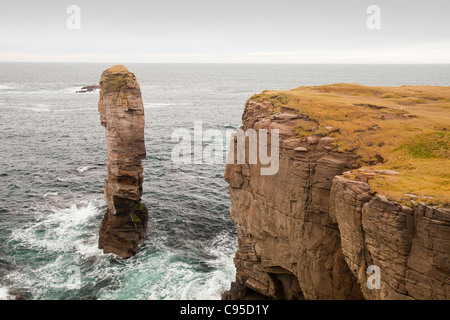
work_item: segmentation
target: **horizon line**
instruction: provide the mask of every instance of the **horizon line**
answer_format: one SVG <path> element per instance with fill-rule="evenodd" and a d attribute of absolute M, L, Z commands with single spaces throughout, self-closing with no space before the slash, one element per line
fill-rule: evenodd
<path fill-rule="evenodd" d="M 118 61 L 114 62 L 86 61 L 0 61 L 0 63 L 58 63 L 62 64 L 66 63 L 73 64 L 137 64 L 255 64 L 290 65 L 450 65 L 450 62 L 410 62 L 406 63 L 396 62 L 316 62 L 318 63 L 310 62 L 144 62 Z"/>

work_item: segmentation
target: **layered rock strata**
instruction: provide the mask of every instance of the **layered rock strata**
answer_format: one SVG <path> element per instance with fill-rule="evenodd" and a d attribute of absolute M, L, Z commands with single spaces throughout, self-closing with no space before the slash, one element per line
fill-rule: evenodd
<path fill-rule="evenodd" d="M 139 242 L 145 237 L 147 230 L 148 211 L 146 205 L 140 202 L 142 193 L 143 173 L 143 167 L 141 162 L 146 156 L 144 137 L 144 128 L 145 124 L 143 104 L 139 85 L 134 74 L 127 70 L 124 66 L 116 65 L 103 72 L 100 81 L 100 97 L 98 105 L 101 123 L 106 129 L 106 136 L 108 155 L 108 178 L 105 182 L 104 191 L 107 204 L 107 211 L 104 216 L 99 233 L 99 247 L 106 253 L 113 253 L 123 258 L 127 258 L 137 253 Z"/>
<path fill-rule="evenodd" d="M 277 105 L 272 101 L 260 99 L 250 99 L 245 106 L 242 129 L 267 129 L 270 135 L 271 129 L 278 129 L 280 135 L 279 160 L 279 172 L 274 175 L 260 175 L 261 164 L 227 164 L 225 178 L 228 183 L 231 200 L 231 217 L 237 226 L 238 248 L 234 260 L 236 268 L 236 280 L 231 285 L 231 289 L 222 295 L 222 299 L 245 299 L 257 296 L 270 299 L 450 299 L 450 209 L 412 202 L 408 206 L 374 193 L 370 188 L 368 175 L 397 175 L 395 171 L 385 170 L 368 173 L 364 170 L 350 177 L 344 173 L 355 172 L 359 165 L 354 152 L 337 151 L 335 137 L 323 135 L 298 136 L 296 129 L 303 116 L 299 110 Z M 379 287 L 367 271 L 369 266 L 379 267 Z"/>

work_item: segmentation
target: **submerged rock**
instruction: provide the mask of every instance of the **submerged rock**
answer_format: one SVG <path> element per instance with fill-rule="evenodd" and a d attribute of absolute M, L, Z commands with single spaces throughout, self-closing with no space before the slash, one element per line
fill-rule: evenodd
<path fill-rule="evenodd" d="M 32 294 L 30 292 L 23 288 L 12 288 L 7 292 L 12 296 L 11 298 L 15 300 L 29 300 L 32 298 Z"/>
<path fill-rule="evenodd" d="M 100 87 L 99 85 L 88 85 L 90 86 L 85 86 L 81 88 L 82 89 L 75 92 L 77 93 L 82 93 L 93 92 L 101 88 Z"/>
<path fill-rule="evenodd" d="M 106 253 L 114 253 L 123 258 L 127 258 L 137 253 L 139 242 L 146 236 L 148 215 L 147 207 L 140 202 L 142 193 L 143 171 L 141 160 L 146 157 L 146 152 L 144 138 L 144 128 L 145 124 L 143 104 L 139 85 L 134 74 L 121 65 L 116 65 L 103 72 L 100 82 L 100 97 L 98 107 L 101 123 L 106 129 L 106 135 L 108 154 L 108 178 L 105 182 L 104 191 L 108 208 L 101 225 L 99 236 L 99 247 Z"/>

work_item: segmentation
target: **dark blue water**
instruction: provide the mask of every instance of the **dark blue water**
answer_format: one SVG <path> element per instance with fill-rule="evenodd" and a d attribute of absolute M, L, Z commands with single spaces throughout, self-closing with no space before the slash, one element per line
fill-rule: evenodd
<path fill-rule="evenodd" d="M 143 201 L 149 208 L 149 232 L 137 255 L 129 260 L 121 260 L 97 250 L 98 230 L 105 208 L 103 196 L 103 181 L 106 177 L 106 146 L 104 129 L 100 124 L 97 108 L 98 93 L 75 94 L 83 86 L 97 83 L 103 70 L 111 66 L 99 64 L 24 64 L 0 63 L 0 70 L 0 246 L 0 299 L 22 296 L 31 299 L 218 299 L 234 278 L 233 256 L 237 245 L 234 226 L 229 217 L 230 203 L 226 184 L 223 178 L 224 164 L 192 164 L 176 165 L 171 160 L 171 152 L 176 143 L 171 141 L 171 134 L 178 128 L 193 129 L 195 121 L 202 121 L 203 130 L 216 129 L 222 131 L 239 126 L 245 101 L 253 94 L 266 89 L 289 89 L 304 85 L 317 85 L 344 82 L 389 86 L 412 85 L 450 85 L 450 65 L 219 65 L 171 64 L 125 64 L 135 74 L 141 86 L 145 109 L 147 159 L 143 161 L 144 171 Z"/>

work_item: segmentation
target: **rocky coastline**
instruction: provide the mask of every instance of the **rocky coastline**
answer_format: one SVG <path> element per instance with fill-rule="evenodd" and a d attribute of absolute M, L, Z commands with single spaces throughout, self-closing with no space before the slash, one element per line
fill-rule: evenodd
<path fill-rule="evenodd" d="M 236 278 L 230 289 L 222 295 L 222 300 L 261 299 L 374 299 L 450 299 L 450 208 L 447 201 L 448 191 L 440 179 L 440 170 L 430 172 L 428 189 L 421 191 L 419 186 L 424 183 L 418 170 L 428 170 L 430 166 L 448 166 L 448 107 L 450 89 L 446 87 L 418 87 L 382 88 L 340 84 L 328 86 L 299 88 L 291 91 L 266 91 L 247 100 L 242 119 L 242 130 L 255 129 L 278 130 L 280 137 L 280 161 L 278 174 L 264 176 L 260 175 L 261 164 L 227 164 L 225 175 L 231 199 L 231 217 L 237 226 L 238 248 L 235 256 Z M 443 142 L 434 149 L 420 142 L 427 135 L 443 137 Z M 386 138 L 383 130 L 391 130 Z M 401 128 L 394 132 L 389 128 Z M 436 153 L 426 158 L 429 152 Z"/>

